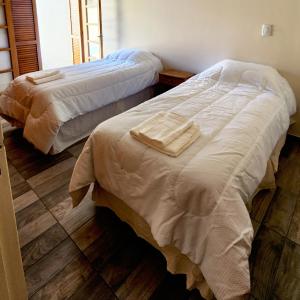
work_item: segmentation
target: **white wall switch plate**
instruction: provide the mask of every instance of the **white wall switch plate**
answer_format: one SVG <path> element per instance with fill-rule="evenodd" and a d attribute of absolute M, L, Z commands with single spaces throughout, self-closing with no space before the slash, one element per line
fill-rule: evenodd
<path fill-rule="evenodd" d="M 264 37 L 268 37 L 273 35 L 273 25 L 269 24 L 263 24 L 261 30 L 261 36 Z"/>

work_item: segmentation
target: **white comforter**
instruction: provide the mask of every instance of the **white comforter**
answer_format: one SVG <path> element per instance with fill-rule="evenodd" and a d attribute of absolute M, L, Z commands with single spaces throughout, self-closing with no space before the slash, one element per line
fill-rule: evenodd
<path fill-rule="evenodd" d="M 295 112 L 296 106 L 295 98 L 287 82 L 271 67 L 232 61 L 223 61 L 167 93 L 153 99 L 103 123 L 97 127 L 87 142 L 76 164 L 69 189 L 77 206 L 87 188 L 95 180 L 105 189 L 124 201 L 131 208 L 144 218 L 151 228 L 152 233 L 159 246 L 173 245 L 200 267 L 209 285 L 218 299 L 234 299 L 248 293 L 250 289 L 250 281 L 248 261 L 253 234 L 253 230 L 247 208 L 249 200 L 263 178 L 269 158 L 278 140 L 289 128 L 289 116 Z M 173 111 L 195 121 L 200 126 L 201 136 L 192 146 L 177 158 L 172 158 L 158 152 L 138 142 L 130 136 L 129 130 L 154 114 L 161 111 Z"/>
<path fill-rule="evenodd" d="M 61 126 L 66 122 L 78 116 L 97 109 L 118 100 L 129 96 L 139 92 L 149 86 L 155 83 L 157 79 L 157 74 L 162 67 L 160 60 L 148 52 L 134 49 L 126 49 L 113 53 L 102 60 L 63 68 L 61 70 L 65 78 L 36 86 L 25 79 L 26 75 L 21 76 L 13 81 L 0 97 L 0 113 L 6 115 L 15 120 L 24 127 L 24 137 L 32 143 L 40 150 L 45 153 L 48 153 Z"/>

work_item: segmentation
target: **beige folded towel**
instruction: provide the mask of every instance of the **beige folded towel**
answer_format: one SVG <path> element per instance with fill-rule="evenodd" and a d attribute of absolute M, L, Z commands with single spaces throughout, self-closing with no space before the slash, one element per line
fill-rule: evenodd
<path fill-rule="evenodd" d="M 57 80 L 64 78 L 64 74 L 63 74 L 59 72 L 60 73 L 58 73 L 54 75 L 41 78 L 37 79 L 33 79 L 29 77 L 26 77 L 27 80 L 36 85 L 42 84 L 45 83 Z"/>
<path fill-rule="evenodd" d="M 184 117 L 172 112 L 163 113 L 165 112 L 161 112 L 143 122 L 139 125 L 131 130 L 130 133 L 135 139 L 157 150 L 158 151 L 173 157 L 176 157 L 182 153 L 186 149 L 200 136 L 200 132 L 198 126 Z"/>
<path fill-rule="evenodd" d="M 56 75 L 60 73 L 60 70 L 56 70 L 54 71 L 39 71 L 32 74 L 31 75 L 27 75 L 26 78 L 27 80 L 32 81 L 41 79 L 52 76 Z"/>

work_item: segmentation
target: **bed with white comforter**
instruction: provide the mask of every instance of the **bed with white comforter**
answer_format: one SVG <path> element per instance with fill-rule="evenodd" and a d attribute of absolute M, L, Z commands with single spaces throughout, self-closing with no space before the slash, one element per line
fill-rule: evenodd
<path fill-rule="evenodd" d="M 294 95 L 286 80 L 272 67 L 227 60 L 221 62 L 170 91 L 136 107 L 99 125 L 89 138 L 76 164 L 70 185 L 70 190 L 75 206 L 79 204 L 91 183 L 96 182 L 105 190 L 122 200 L 129 207 L 144 219 L 151 229 L 151 233 L 160 247 L 172 245 L 198 266 L 217 299 L 239 299 L 250 291 L 250 280 L 248 258 L 250 253 L 253 231 L 249 214 L 247 209 L 250 205 L 249 201 L 265 175 L 268 161 L 279 139 L 286 134 L 291 116 L 297 108 Z M 173 111 L 195 121 L 200 127 L 201 135 L 198 140 L 176 159 L 158 152 L 133 139 L 129 134 L 129 130 L 159 111 Z"/>
<path fill-rule="evenodd" d="M 35 85 L 25 79 L 28 74 L 19 77 L 12 81 L 10 85 L 0 96 L 0 113 L 18 125 L 24 127 L 24 137 L 44 153 L 48 153 L 53 145 L 61 127 L 67 122 L 88 113 L 137 93 L 156 83 L 158 73 L 162 68 L 160 60 L 149 52 L 133 49 L 125 49 L 114 53 L 101 60 L 93 62 L 62 68 L 60 70 L 64 78 L 39 85 Z M 54 153 L 64 149 L 56 149 Z"/>

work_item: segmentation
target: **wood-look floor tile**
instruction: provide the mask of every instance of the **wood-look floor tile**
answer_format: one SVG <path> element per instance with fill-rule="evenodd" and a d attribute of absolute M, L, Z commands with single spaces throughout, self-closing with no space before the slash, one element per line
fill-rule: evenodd
<path fill-rule="evenodd" d="M 255 221 L 256 220 L 251 220 L 254 231 L 254 238 L 257 234 L 261 224 Z"/>
<path fill-rule="evenodd" d="M 152 300 L 171 299 L 174 300 L 189 300 L 190 296 L 190 292 L 186 290 L 186 276 L 182 275 L 172 275 L 168 272 L 166 276 L 162 282 L 148 300 Z M 199 300 L 202 298 L 198 298 Z"/>
<path fill-rule="evenodd" d="M 72 239 L 77 245 L 80 249 L 82 251 L 83 251 L 95 241 L 103 234 L 104 230 L 97 222 L 97 220 L 95 217 L 93 218 L 87 222 L 77 230 L 70 235 Z"/>
<path fill-rule="evenodd" d="M 17 171 L 12 174 L 10 174 L 10 181 L 12 189 L 16 186 L 24 182 L 25 180 Z"/>
<path fill-rule="evenodd" d="M 258 193 L 254 198 L 252 202 L 252 207 L 250 215 L 252 220 L 253 219 L 259 223 L 261 223 L 268 209 L 273 197 L 275 193 L 275 189 L 271 189 L 273 190 L 263 190 Z"/>
<path fill-rule="evenodd" d="M 57 222 L 52 215 L 48 212 L 44 206 L 40 201 L 37 201 L 32 204 L 26 208 L 22 210 L 16 214 L 16 218 L 19 236 L 19 239 L 21 248 L 36 238 L 41 234 L 47 230 Z"/>
<path fill-rule="evenodd" d="M 41 201 L 35 201 L 35 202 L 28 206 L 28 207 L 21 211 L 16 214 L 17 228 L 20 229 L 29 223 L 30 223 L 40 216 L 46 213 L 48 213 L 48 211 L 45 207 Z"/>
<path fill-rule="evenodd" d="M 300 245 L 300 196 L 298 196 L 296 206 L 293 217 L 292 218 L 290 229 L 288 234 L 288 238 L 293 241 L 299 245 Z"/>
<path fill-rule="evenodd" d="M 300 246 L 294 243 L 287 240 L 285 244 L 276 277 L 276 283 L 274 287 L 274 295 L 276 299 L 289 300 L 296 300 L 300 299 Z"/>
<path fill-rule="evenodd" d="M 10 150 L 10 146 L 6 145 L 7 155 L 9 162 L 13 164 L 16 169 L 19 170 L 19 168 L 22 168 L 22 166 L 33 162 L 38 160 L 43 154 L 40 152 L 36 150 L 32 149 L 32 147 L 30 146 L 24 145 L 26 146 L 20 145 L 17 147 L 13 144 Z"/>
<path fill-rule="evenodd" d="M 30 300 L 45 300 L 43 299 L 52 300 L 62 300 L 67 299 L 73 295 L 84 283 L 90 277 L 92 273 L 92 269 L 85 257 L 81 255 L 70 263 L 60 272 L 56 275 L 44 286 L 36 293 L 32 296 Z M 88 299 L 86 296 L 82 299 Z"/>
<path fill-rule="evenodd" d="M 30 223 L 18 230 L 19 236 L 20 247 L 22 248 L 23 247 L 36 238 L 55 224 L 56 224 L 56 220 L 53 217 L 49 212 L 47 212 L 36 219 Z"/>
<path fill-rule="evenodd" d="M 120 287 L 116 292 L 117 297 L 121 300 L 137 299 L 142 300 L 148 300 L 163 280 L 166 274 L 166 267 L 165 262 L 161 255 L 157 253 L 156 254 L 154 250 L 144 256 L 143 260 L 132 273 L 128 276 L 126 280 Z"/>
<path fill-rule="evenodd" d="M 38 199 L 37 195 L 34 193 L 35 192 L 31 190 L 29 191 L 15 199 L 13 202 L 15 211 L 15 213 L 17 213 L 30 205 L 37 201 Z"/>
<path fill-rule="evenodd" d="M 24 268 L 26 269 L 35 263 L 40 259 L 47 254 L 59 244 L 68 237 L 67 235 L 60 225 L 57 223 L 51 227 L 42 234 L 22 248 L 21 250 Z"/>
<path fill-rule="evenodd" d="M 143 255 L 145 255 L 146 251 L 145 242 L 138 238 L 139 237 L 134 236 L 126 242 L 126 244 L 122 247 L 121 251 L 119 251 L 108 260 L 101 270 L 100 273 L 102 277 L 106 282 L 113 290 L 117 290 L 135 268 L 142 259 Z"/>
<path fill-rule="evenodd" d="M 275 231 L 283 236 L 286 236 L 288 232 L 294 212 L 296 204 L 297 198 L 294 194 L 278 188 L 273 198 L 272 203 L 264 221 L 265 226 Z"/>
<path fill-rule="evenodd" d="M 71 174 L 72 176 L 73 169 L 70 169 L 58 175 L 39 185 L 33 188 L 33 189 L 37 194 L 40 198 L 42 198 L 50 193 L 51 193 L 59 188 L 64 185 L 70 182 Z"/>
<path fill-rule="evenodd" d="M 74 167 L 76 160 L 74 157 L 67 159 L 51 167 L 28 179 L 27 181 L 33 189 L 34 188 L 45 183 L 57 176 Z"/>
<path fill-rule="evenodd" d="M 83 285 L 70 299 L 73 300 L 80 300 L 84 299 L 95 300 L 118 300 L 117 298 L 109 288 L 105 282 L 99 275 L 95 274 L 89 278 Z"/>
<path fill-rule="evenodd" d="M 27 182 L 26 181 L 22 181 L 22 182 L 16 185 L 12 188 L 12 195 L 14 199 L 30 191 L 31 189 L 31 188 Z"/>
<path fill-rule="evenodd" d="M 294 159 L 290 159 L 284 166 L 281 164 L 279 165 L 279 169 L 278 173 L 276 177 L 276 182 L 278 186 L 285 190 L 293 193 L 299 196 L 300 192 L 300 160 L 299 162 Z"/>
<path fill-rule="evenodd" d="M 188 300 L 204 300 L 204 298 L 202 298 L 198 290 L 197 289 L 193 289 L 190 293 L 189 298 L 188 296 Z M 217 300 L 213 297 L 214 298 L 210 300 Z"/>
<path fill-rule="evenodd" d="M 8 163 L 8 169 L 10 177 L 17 173 L 18 173 L 17 169 L 9 162 Z"/>
<path fill-rule="evenodd" d="M 84 140 L 74 145 L 69 148 L 68 147 L 68 152 L 70 152 L 74 157 L 78 158 L 85 144 L 87 139 L 84 139 Z"/>
<path fill-rule="evenodd" d="M 7 151 L 9 155 L 8 157 L 13 159 L 17 159 L 21 157 L 17 154 L 21 154 L 20 153 L 27 155 L 31 155 L 35 151 L 32 145 L 31 145 L 22 137 L 23 133 L 22 130 L 18 129 L 17 130 L 13 130 L 9 132 L 4 135 L 4 143 Z"/>
<path fill-rule="evenodd" d="M 31 296 L 36 292 L 57 274 L 61 271 L 72 261 L 76 258 L 80 256 L 80 252 L 78 249 L 70 239 L 67 239 L 61 243 L 48 254 L 41 259 L 36 263 L 30 267 L 25 271 L 25 275 L 28 289 L 29 296 Z"/>
<path fill-rule="evenodd" d="M 49 210 L 56 206 L 57 205 L 61 202 L 65 201 L 65 200 L 70 198 L 69 189 L 69 182 L 66 183 L 50 193 L 40 199 Z"/>
<path fill-rule="evenodd" d="M 84 251 L 84 253 L 89 260 L 97 270 L 101 270 L 103 266 L 109 259 L 111 257 L 115 254 L 122 249 L 127 240 L 129 239 L 132 232 L 127 230 L 127 227 L 121 226 L 111 226 L 110 228 L 105 229 L 102 235 L 94 242 L 88 247 Z"/>
<path fill-rule="evenodd" d="M 37 175 L 38 174 L 50 168 L 55 165 L 72 157 L 68 152 L 63 152 L 56 155 L 44 155 L 34 160 L 29 160 L 28 162 L 21 164 L 23 165 L 18 166 L 18 170 L 21 174 L 26 180 Z"/>
<path fill-rule="evenodd" d="M 250 258 L 251 276 L 252 286 L 251 293 L 258 299 L 271 299 L 273 291 L 274 281 L 275 276 L 278 266 L 282 252 L 284 243 L 284 238 L 275 232 L 263 226 L 260 230 L 253 243 L 252 248 L 252 252 Z"/>
<path fill-rule="evenodd" d="M 73 209 L 71 198 L 68 198 L 57 205 L 50 210 L 67 232 L 70 234 L 72 233 L 84 224 L 93 217 L 96 213 L 94 202 L 89 199 L 84 199 L 80 205 Z"/>

